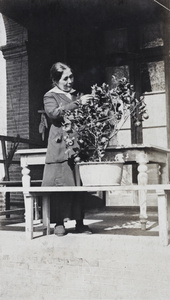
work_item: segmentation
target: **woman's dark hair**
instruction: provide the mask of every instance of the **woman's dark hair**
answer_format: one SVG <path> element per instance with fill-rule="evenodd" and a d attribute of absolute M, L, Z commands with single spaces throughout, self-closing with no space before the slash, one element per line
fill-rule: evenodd
<path fill-rule="evenodd" d="M 71 71 L 71 68 L 67 65 L 63 63 L 59 62 L 55 63 L 54 63 L 51 68 L 50 71 L 50 76 L 53 83 L 54 85 L 54 83 L 59 81 L 64 71 L 65 70 L 69 68 Z"/>

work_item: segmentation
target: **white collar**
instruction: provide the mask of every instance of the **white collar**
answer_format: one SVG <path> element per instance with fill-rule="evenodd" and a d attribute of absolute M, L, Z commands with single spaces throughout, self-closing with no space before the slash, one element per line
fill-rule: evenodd
<path fill-rule="evenodd" d="M 73 93 L 76 91 L 73 89 L 72 88 L 70 92 L 66 92 L 60 89 L 56 86 L 52 88 L 49 92 L 54 92 L 58 94 L 63 94 L 68 95 Z"/>

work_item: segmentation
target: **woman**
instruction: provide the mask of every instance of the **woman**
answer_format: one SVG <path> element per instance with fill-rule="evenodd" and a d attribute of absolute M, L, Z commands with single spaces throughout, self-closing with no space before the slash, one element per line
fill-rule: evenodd
<path fill-rule="evenodd" d="M 49 134 L 47 151 L 42 186 L 75 186 L 74 161 L 73 155 L 74 151 L 66 151 L 66 145 L 64 139 L 63 117 L 66 110 L 73 110 L 77 108 L 80 103 L 87 106 L 92 97 L 91 95 L 84 95 L 77 99 L 73 94 L 73 88 L 74 79 L 72 71 L 68 65 L 58 62 L 51 67 L 50 73 L 53 85 L 53 88 L 44 95 L 44 107 L 45 111 L 52 123 Z M 61 193 L 53 194 L 51 198 L 51 222 L 55 222 L 54 233 L 58 236 L 62 236 L 66 234 L 66 231 L 64 225 L 64 221 L 71 219 L 76 220 L 76 232 L 81 233 L 91 233 L 89 227 L 83 224 L 84 213 L 83 208 L 83 199 L 79 198 L 81 194 L 68 192 L 66 193 Z M 74 147 L 78 147 L 75 137 Z"/>

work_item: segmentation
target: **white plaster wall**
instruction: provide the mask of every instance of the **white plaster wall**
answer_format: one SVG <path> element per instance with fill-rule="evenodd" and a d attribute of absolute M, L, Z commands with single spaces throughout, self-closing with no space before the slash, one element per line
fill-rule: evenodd
<path fill-rule="evenodd" d="M 162 147 L 167 147 L 167 128 L 166 107 L 166 99 L 165 92 L 159 92 L 155 93 L 147 93 L 145 96 L 145 103 L 146 101 L 149 117 L 149 119 L 145 120 L 143 123 L 143 143 L 146 144 L 150 144 Z"/>

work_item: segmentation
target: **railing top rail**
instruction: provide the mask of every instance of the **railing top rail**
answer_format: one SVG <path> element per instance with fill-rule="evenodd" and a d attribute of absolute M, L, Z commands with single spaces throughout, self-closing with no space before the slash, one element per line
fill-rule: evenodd
<path fill-rule="evenodd" d="M 17 142 L 24 143 L 32 145 L 41 146 L 42 148 L 43 144 L 32 140 L 31 139 L 21 138 L 19 135 L 15 137 L 13 136 L 0 135 L 0 141 L 4 141 Z"/>
<path fill-rule="evenodd" d="M 85 191 L 89 192 L 106 191 L 131 191 L 150 190 L 159 192 L 160 191 L 166 191 L 170 190 L 170 184 L 154 184 L 152 185 L 139 185 L 113 186 L 64 186 L 60 186 L 56 187 L 52 186 L 46 187 L 48 186 L 38 186 L 24 187 L 20 187 L 0 186 L 0 192 L 14 192 L 33 193 L 43 193 L 64 192 L 77 192 L 81 191 L 81 192 Z"/>

